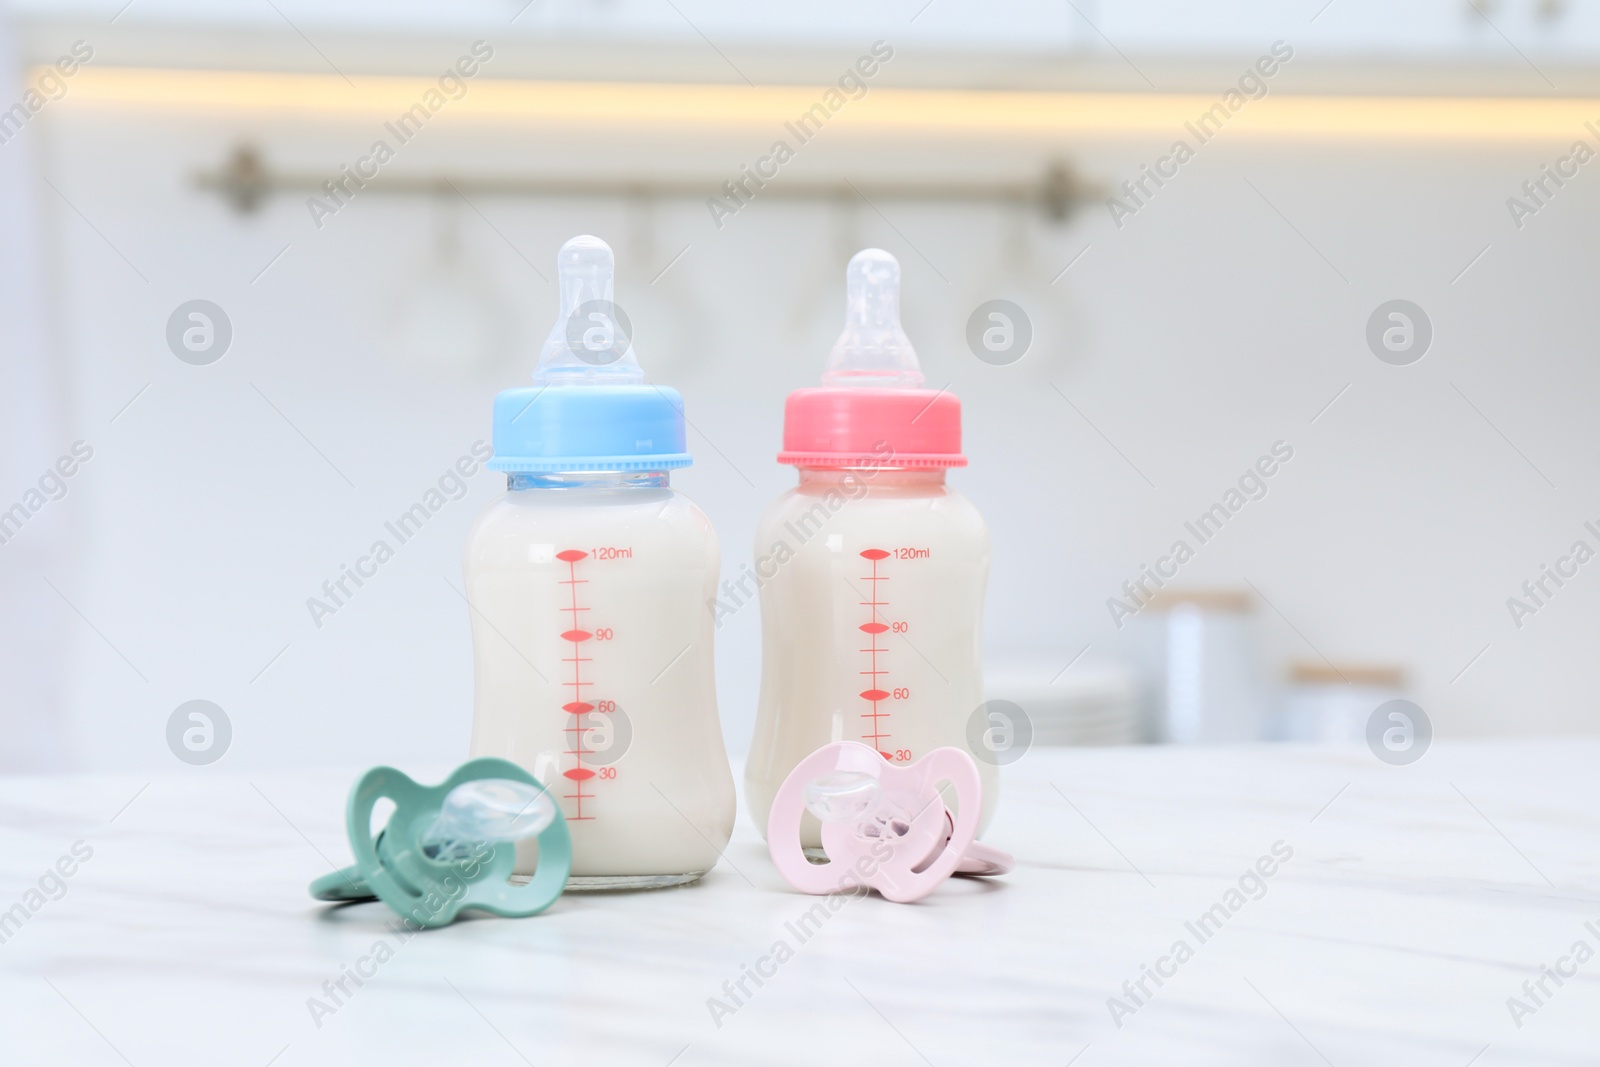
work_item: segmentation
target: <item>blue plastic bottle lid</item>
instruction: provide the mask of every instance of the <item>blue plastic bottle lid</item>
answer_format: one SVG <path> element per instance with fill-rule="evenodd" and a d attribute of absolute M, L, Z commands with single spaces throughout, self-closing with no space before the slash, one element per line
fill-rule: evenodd
<path fill-rule="evenodd" d="M 693 463 L 686 447 L 683 401 L 676 389 L 646 384 L 631 343 L 631 324 L 614 302 L 614 255 L 600 238 L 584 235 L 569 240 L 557 254 L 561 312 L 544 343 L 531 385 L 500 391 L 494 402 L 492 469 L 511 472 L 612 471 L 649 471 L 681 468 Z"/>

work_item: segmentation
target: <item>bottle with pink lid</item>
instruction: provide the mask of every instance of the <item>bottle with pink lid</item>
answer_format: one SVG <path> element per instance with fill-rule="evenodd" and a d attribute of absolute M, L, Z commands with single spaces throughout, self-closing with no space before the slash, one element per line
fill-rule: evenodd
<path fill-rule="evenodd" d="M 991 553 L 986 525 L 974 505 L 945 483 L 948 469 L 963 466 L 959 400 L 947 391 L 926 389 L 914 350 L 899 321 L 899 265 L 890 253 L 870 248 L 853 257 L 847 269 L 846 325 L 828 360 L 821 388 L 799 389 L 787 397 L 781 462 L 798 467 L 798 484 L 769 506 L 757 530 L 756 571 L 761 590 L 763 657 L 757 724 L 747 767 L 747 802 L 756 825 L 764 834 L 773 797 L 790 770 L 818 748 L 840 740 L 863 741 L 893 765 L 909 764 L 937 747 L 958 746 L 978 756 L 986 826 L 997 798 L 997 760 L 975 746 L 983 738 L 981 653 L 983 604 Z M 800 835 L 806 848 L 820 845 L 819 825 L 808 817 Z"/>

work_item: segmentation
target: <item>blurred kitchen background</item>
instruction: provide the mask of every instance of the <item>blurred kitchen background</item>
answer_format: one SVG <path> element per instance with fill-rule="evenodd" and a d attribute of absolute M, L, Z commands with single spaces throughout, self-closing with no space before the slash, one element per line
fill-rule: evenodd
<path fill-rule="evenodd" d="M 459 559 L 468 525 L 502 486 L 484 471 L 320 628 L 306 606 L 488 431 L 493 392 L 524 381 L 556 311 L 552 257 L 566 237 L 591 231 L 613 244 L 641 363 L 685 394 L 696 465 L 673 479 L 717 524 L 729 577 L 750 560 L 758 515 L 795 477 L 775 461 L 786 392 L 816 382 L 841 318 L 843 264 L 873 244 L 900 257 L 906 322 L 930 383 L 962 398 L 969 467 L 950 478 L 987 516 L 995 549 L 985 633 L 990 695 L 1024 707 L 1040 744 L 1360 737 L 1373 708 L 1397 695 L 1417 702 L 1439 738 L 1592 732 L 1600 677 L 1600 564 L 1559 563 L 1579 540 L 1600 549 L 1597 310 L 1600 167 L 1572 157 L 1575 141 L 1600 150 L 1600 4 L 1554 0 L 899 2 L 750 5 L 708 0 L 464 0 L 454 3 L 275 0 L 19 0 L 0 10 L 0 110 L 0 197 L 0 509 L 23 506 L 0 548 L 0 758 L 9 769 L 170 768 L 166 721 L 184 701 L 212 700 L 232 721 L 231 766 L 447 762 L 466 755 L 473 685 Z M 338 213 L 315 218 L 306 200 L 351 165 L 477 41 L 493 55 Z M 706 204 L 760 156 L 878 42 L 893 52 L 748 205 L 718 221 Z M 748 748 L 760 665 L 757 610 L 730 617 L 718 633 L 719 708 L 731 752 Z M 1275 47 L 1293 52 L 1173 176 L 1130 199 L 1121 184 L 1137 179 Z M 1022 307 L 1033 334 L 1023 359 L 995 366 L 968 348 L 968 318 L 991 298 Z M 1397 298 L 1416 303 L 1432 326 L 1425 356 L 1404 366 L 1381 360 L 1368 345 L 1368 318 Z M 210 364 L 177 358 L 168 320 L 197 299 L 222 310 L 227 351 Z M 1204 544 L 1188 529 L 1278 446 L 1293 451 Z M 1146 605 L 1124 591 L 1182 539 L 1195 553 Z"/>

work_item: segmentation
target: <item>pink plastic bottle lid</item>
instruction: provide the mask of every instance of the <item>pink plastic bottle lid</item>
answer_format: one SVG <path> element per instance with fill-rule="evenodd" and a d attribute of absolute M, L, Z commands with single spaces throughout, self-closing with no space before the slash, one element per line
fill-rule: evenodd
<path fill-rule="evenodd" d="M 786 400 L 783 448 L 778 462 L 800 466 L 833 467 L 961 467 L 968 461 L 961 451 L 961 412 L 959 400 L 947 392 L 902 388 L 825 387 L 795 390 Z"/>
<path fill-rule="evenodd" d="M 825 467 L 955 467 L 967 464 L 961 450 L 960 401 L 947 391 L 921 389 L 924 380 L 914 348 L 901 326 L 899 311 L 900 270 L 894 256 L 878 248 L 858 252 L 847 266 L 846 323 L 831 351 L 822 379 L 823 387 L 797 390 L 787 398 L 781 463 Z"/>

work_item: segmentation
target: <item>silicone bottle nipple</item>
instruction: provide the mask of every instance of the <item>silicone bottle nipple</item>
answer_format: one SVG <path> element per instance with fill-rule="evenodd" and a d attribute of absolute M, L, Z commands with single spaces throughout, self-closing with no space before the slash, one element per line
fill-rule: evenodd
<path fill-rule="evenodd" d="M 846 271 L 846 312 L 844 328 L 832 349 L 821 380 L 825 386 L 920 387 L 924 380 L 914 348 L 900 323 L 900 267 L 895 257 L 882 249 L 865 249 L 851 258 Z"/>
<path fill-rule="evenodd" d="M 621 385 L 642 383 L 645 378 L 631 346 L 631 323 L 614 302 L 615 259 L 611 248 L 600 238 L 585 234 L 568 240 L 558 252 L 558 282 L 561 310 L 543 345 L 532 379 L 540 385 Z"/>

